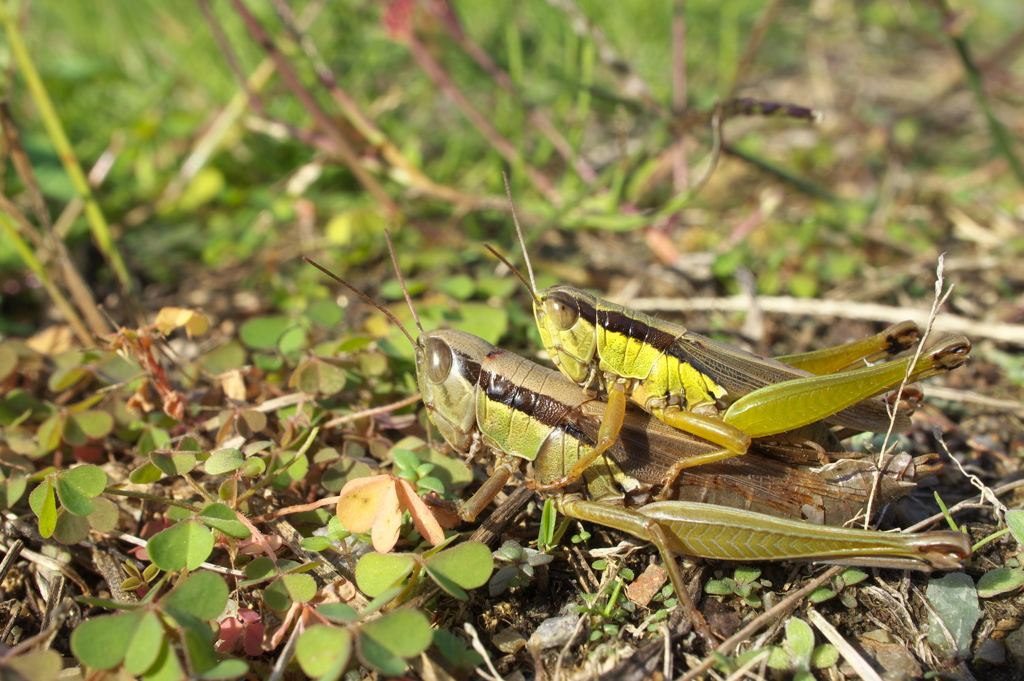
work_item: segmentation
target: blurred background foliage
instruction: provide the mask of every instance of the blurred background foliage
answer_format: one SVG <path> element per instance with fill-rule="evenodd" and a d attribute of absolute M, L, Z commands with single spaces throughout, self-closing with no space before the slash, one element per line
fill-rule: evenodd
<path fill-rule="evenodd" d="M 154 301 L 176 293 L 219 316 L 268 308 L 296 312 L 327 292 L 320 276 L 297 258 L 309 254 L 372 290 L 390 280 L 383 254 L 383 226 L 394 230 L 402 266 L 415 285 L 445 294 L 450 302 L 509 300 L 512 290 L 480 245 L 488 239 L 518 260 L 501 175 L 507 170 L 545 281 L 569 280 L 617 294 L 632 279 L 632 295 L 680 295 L 738 290 L 732 276 L 741 268 L 753 272 L 757 292 L 808 297 L 860 294 L 858 282 L 879 277 L 880 299 L 894 304 L 930 294 L 935 257 L 942 252 L 967 261 L 995 257 L 996 268 L 964 265 L 977 298 L 972 314 L 1020 316 L 1021 275 L 997 266 L 1023 252 L 1021 182 L 994 137 L 969 87 L 951 35 L 969 43 L 983 72 L 986 103 L 1010 133 L 1020 133 L 1020 47 L 1024 8 L 1008 0 L 953 6 L 891 2 L 782 4 L 736 0 L 719 3 L 395 3 L 339 2 L 291 6 L 322 63 L 399 156 L 457 199 L 429 189 L 391 161 L 344 117 L 270 2 L 249 8 L 394 205 L 375 200 L 331 150 L 327 135 L 283 80 L 258 67 L 266 58 L 232 4 L 183 1 L 25 3 L 19 14 L 27 44 L 82 164 L 87 168 L 109 155 L 112 165 L 96 192 L 130 270 Z M 51 214 L 58 215 L 75 192 L 19 78 L 8 81 L 8 102 Z M 724 151 L 707 185 L 690 197 L 713 143 L 709 116 L 715 104 L 738 96 L 812 107 L 825 116 L 819 125 L 782 117 L 729 118 L 723 125 Z M 4 331 L 24 334 L 41 325 L 38 295 L 10 244 L 0 238 Z M 93 247 L 85 219 L 66 225 L 66 244 L 100 297 L 118 293 L 116 282 Z M 465 36 L 507 71 L 517 95 L 504 90 L 453 38 L 445 11 L 453 11 Z M 531 110 L 542 111 L 594 175 L 583 178 L 529 119 Z M 440 84 L 459 89 L 512 149 L 470 125 Z M 248 104 L 210 26 L 217 26 L 259 104 Z M 674 68 L 671 26 L 684 19 L 686 68 Z M 25 202 L 21 180 L 8 168 L 5 195 Z M 511 320 L 525 323 L 522 293 L 507 306 Z M 419 58 L 402 31 L 411 31 L 425 58 Z M 435 64 L 442 75 L 432 77 L 423 59 Z M 1010 311 L 995 309 L 997 299 L 1011 302 Z"/>

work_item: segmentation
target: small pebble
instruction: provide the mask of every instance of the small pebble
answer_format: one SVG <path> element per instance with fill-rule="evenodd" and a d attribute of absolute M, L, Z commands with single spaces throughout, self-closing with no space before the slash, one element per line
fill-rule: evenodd
<path fill-rule="evenodd" d="M 491 642 L 500 651 L 507 654 L 514 654 L 523 648 L 527 642 L 521 633 L 512 627 L 507 627 L 494 635 Z"/>

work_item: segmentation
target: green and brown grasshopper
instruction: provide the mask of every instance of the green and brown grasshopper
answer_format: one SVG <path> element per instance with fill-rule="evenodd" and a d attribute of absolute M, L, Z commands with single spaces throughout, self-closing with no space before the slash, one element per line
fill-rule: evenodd
<path fill-rule="evenodd" d="M 924 570 L 956 569 L 972 553 L 967 536 L 947 531 L 902 535 L 819 525 L 794 519 L 801 504 L 776 504 L 780 491 L 803 484 L 838 498 L 844 494 L 842 485 L 814 479 L 812 474 L 774 462 L 780 485 L 763 485 L 749 492 L 738 505 L 761 506 L 787 518 L 706 503 L 678 500 L 638 503 L 674 481 L 679 460 L 704 457 L 720 448 L 717 444 L 666 425 L 637 409 L 626 408 L 616 440 L 595 456 L 608 405 L 562 375 L 496 347 L 475 336 L 454 330 L 423 331 L 407 293 L 407 300 L 420 332 L 415 340 L 391 312 L 348 283 L 309 261 L 383 312 L 404 332 L 414 347 L 417 381 L 431 420 L 452 449 L 468 457 L 487 455 L 492 461 L 490 478 L 457 510 L 462 520 L 474 520 L 516 473 L 524 472 L 527 486 L 546 491 L 562 514 L 623 531 L 657 546 L 676 593 L 699 633 L 714 644 L 709 628 L 691 602 L 673 553 L 727 560 L 803 560 Z M 720 468 L 708 476 L 742 478 L 745 466 L 771 460 L 759 456 L 772 446 L 755 440 L 749 460 L 725 475 Z M 687 483 L 699 481 L 702 469 L 687 471 Z M 578 476 L 569 475 L 583 460 L 588 462 Z"/>
<path fill-rule="evenodd" d="M 495 249 L 487 247 L 512 270 L 530 291 L 537 324 L 545 349 L 561 373 L 586 390 L 605 396 L 608 404 L 596 448 L 551 485 L 554 489 L 579 477 L 591 462 L 616 441 L 629 400 L 669 425 L 719 445 L 715 451 L 679 462 L 678 469 L 726 459 L 748 452 L 752 439 L 777 435 L 819 423 L 842 426 L 859 431 L 885 432 L 891 425 L 897 433 L 911 426 L 906 414 L 891 416 L 883 401 L 871 398 L 900 384 L 918 381 L 956 368 L 965 362 L 972 346 L 965 336 L 952 336 L 924 351 L 917 359 L 907 358 L 878 365 L 849 369 L 851 365 L 888 356 L 908 348 L 918 338 L 917 326 L 910 322 L 898 324 L 871 338 L 822 351 L 773 359 L 755 355 L 673 324 L 604 300 L 572 286 L 559 285 L 537 290 L 518 218 L 514 221 L 527 264 L 529 281 Z"/>

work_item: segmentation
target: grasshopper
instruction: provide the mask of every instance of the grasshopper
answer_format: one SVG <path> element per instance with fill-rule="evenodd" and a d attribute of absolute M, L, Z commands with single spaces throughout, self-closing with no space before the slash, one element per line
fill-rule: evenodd
<path fill-rule="evenodd" d="M 823 526 L 744 510 L 676 500 L 629 507 L 629 492 L 643 489 L 646 483 L 666 483 L 665 473 L 681 458 L 700 457 L 718 445 L 669 427 L 637 409 L 629 409 L 623 418 L 622 437 L 596 457 L 592 457 L 607 405 L 565 377 L 462 331 L 448 330 L 424 332 L 406 291 L 405 295 L 420 333 L 417 340 L 403 327 L 394 314 L 351 285 L 311 261 L 306 260 L 388 315 L 414 346 L 417 381 L 430 418 L 450 447 L 469 458 L 486 453 L 493 457 L 492 474 L 457 511 L 462 520 L 473 521 L 525 463 L 527 485 L 549 491 L 557 510 L 566 516 L 615 528 L 656 545 L 681 604 L 701 636 L 714 646 L 713 635 L 691 601 L 674 553 L 726 560 L 806 560 L 925 570 L 956 569 L 971 553 L 969 540 L 963 533 L 944 531 L 905 535 Z M 591 459 L 577 481 L 555 486 L 579 461 Z M 779 491 L 763 486 L 764 503 Z M 405 287 L 392 248 L 391 254 L 404 291 Z"/>
<path fill-rule="evenodd" d="M 574 287 L 563 285 L 537 289 L 520 224 L 512 210 L 530 281 L 493 248 L 487 246 L 528 288 L 543 345 L 560 372 L 583 388 L 606 394 L 608 405 L 596 448 L 550 485 L 555 489 L 576 479 L 614 442 L 622 426 L 628 400 L 663 422 L 719 445 L 712 453 L 679 461 L 675 471 L 747 453 L 752 439 L 777 435 L 820 422 L 854 429 L 884 432 L 892 420 L 883 401 L 869 399 L 901 383 L 918 381 L 959 367 L 966 361 L 972 345 L 965 336 L 952 336 L 924 351 L 911 367 L 912 358 L 847 370 L 850 365 L 900 352 L 917 340 L 917 326 L 910 322 L 899 323 L 868 339 L 827 350 L 782 358 L 789 363 L 752 354 L 676 325 L 604 300 Z M 897 412 L 893 428 L 898 433 L 910 427 L 908 415 Z"/>

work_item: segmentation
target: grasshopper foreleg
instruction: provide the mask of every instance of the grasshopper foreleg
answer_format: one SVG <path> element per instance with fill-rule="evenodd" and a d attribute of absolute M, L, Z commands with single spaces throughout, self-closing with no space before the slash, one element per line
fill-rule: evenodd
<path fill-rule="evenodd" d="M 503 488 L 516 470 L 515 466 L 508 462 L 500 462 L 495 465 L 494 472 L 472 496 L 458 507 L 457 513 L 460 519 L 467 522 L 472 522 L 484 510 Z"/>

